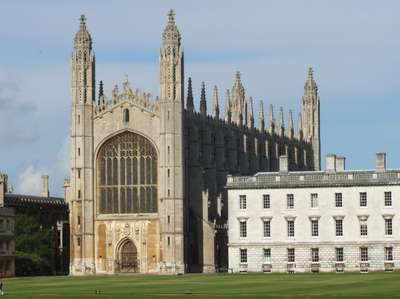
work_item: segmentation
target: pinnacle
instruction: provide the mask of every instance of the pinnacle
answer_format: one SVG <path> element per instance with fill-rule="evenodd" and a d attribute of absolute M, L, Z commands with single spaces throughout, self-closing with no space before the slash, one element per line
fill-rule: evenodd
<path fill-rule="evenodd" d="M 168 14 L 168 19 L 169 23 L 175 23 L 174 17 L 175 15 L 175 13 L 173 9 L 171 9 Z"/>
<path fill-rule="evenodd" d="M 308 70 L 308 78 L 309 80 L 313 80 L 313 70 L 311 66 L 310 66 Z"/>
<path fill-rule="evenodd" d="M 86 27 L 86 19 L 84 14 L 83 13 L 80 17 L 80 27 L 81 29 L 85 29 Z"/>
<path fill-rule="evenodd" d="M 240 81 L 241 79 L 241 75 L 240 71 L 237 71 L 236 74 L 236 81 Z"/>

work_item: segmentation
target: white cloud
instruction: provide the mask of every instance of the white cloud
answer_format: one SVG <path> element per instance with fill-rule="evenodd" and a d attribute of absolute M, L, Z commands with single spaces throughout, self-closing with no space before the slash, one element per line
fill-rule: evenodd
<path fill-rule="evenodd" d="M 15 190 L 15 193 L 34 195 L 40 195 L 41 187 L 41 175 L 42 175 L 48 172 L 43 169 L 44 168 L 39 168 L 32 165 L 29 165 L 23 172 L 18 175 L 17 182 Z"/>

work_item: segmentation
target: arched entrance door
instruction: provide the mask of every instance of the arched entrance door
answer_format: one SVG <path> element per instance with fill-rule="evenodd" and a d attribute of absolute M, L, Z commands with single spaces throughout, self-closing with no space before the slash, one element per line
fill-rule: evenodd
<path fill-rule="evenodd" d="M 121 272 L 137 272 L 139 271 L 138 266 L 137 253 L 137 249 L 133 242 L 129 240 L 128 240 L 121 246 L 120 253 L 120 268 Z"/>

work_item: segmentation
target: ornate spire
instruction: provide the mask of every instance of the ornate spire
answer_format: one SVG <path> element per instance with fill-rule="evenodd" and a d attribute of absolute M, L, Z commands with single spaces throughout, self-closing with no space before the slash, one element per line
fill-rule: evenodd
<path fill-rule="evenodd" d="M 103 96 L 104 94 L 103 86 L 103 82 L 104 81 L 100 80 L 99 85 L 99 98 Z"/>
<path fill-rule="evenodd" d="M 289 110 L 288 128 L 288 134 L 290 135 L 288 135 L 291 140 L 294 136 L 294 134 L 293 121 L 292 110 Z"/>
<path fill-rule="evenodd" d="M 208 115 L 207 114 L 206 94 L 205 89 L 205 85 L 204 80 L 201 84 L 201 91 L 200 108 L 200 114 L 204 116 Z"/>
<path fill-rule="evenodd" d="M 174 10 L 171 9 L 168 14 L 168 22 L 166 27 L 163 33 L 163 41 L 164 45 L 167 44 L 172 44 L 176 45 L 176 44 L 180 45 L 181 38 L 180 33 L 175 23 L 175 14 Z"/>
<path fill-rule="evenodd" d="M 265 126 L 264 111 L 263 102 L 264 101 L 260 100 L 259 111 L 259 129 L 263 134 L 265 130 Z"/>
<path fill-rule="evenodd" d="M 190 76 L 188 79 L 188 89 L 187 98 L 187 102 L 186 107 L 187 105 L 187 110 L 191 113 L 193 113 L 195 111 L 194 106 L 193 98 L 192 81 Z"/>
<path fill-rule="evenodd" d="M 269 132 L 271 135 L 275 133 L 275 121 L 273 111 L 273 106 L 274 105 L 270 104 L 269 117 Z"/>
<path fill-rule="evenodd" d="M 303 139 L 311 143 L 313 151 L 313 162 L 311 166 L 312 169 L 319 170 L 321 163 L 320 154 L 321 150 L 320 145 L 321 145 L 320 138 L 320 99 L 318 95 L 318 88 L 316 83 L 314 79 L 313 72 L 311 66 L 308 71 L 308 77 L 305 83 L 304 88 L 304 94 L 302 98 L 302 121 Z"/>
<path fill-rule="evenodd" d="M 225 107 L 225 122 L 230 123 L 231 121 L 231 104 L 229 88 L 226 92 Z"/>
<path fill-rule="evenodd" d="M 299 122 L 298 135 L 298 139 L 301 140 L 303 139 L 303 135 L 302 120 L 302 114 L 300 111 L 299 116 Z"/>
<path fill-rule="evenodd" d="M 304 88 L 306 93 L 310 92 L 315 93 L 318 91 L 318 88 L 313 76 L 313 71 L 312 67 L 309 67 L 308 72 L 308 78 L 305 84 Z"/>
<path fill-rule="evenodd" d="M 101 79 L 99 83 L 99 88 L 98 101 L 98 105 L 100 105 L 100 101 L 103 96 L 104 96 L 103 86 L 103 82 Z"/>
<path fill-rule="evenodd" d="M 239 71 L 236 72 L 234 87 L 233 85 L 231 95 L 232 117 L 232 121 L 240 126 L 244 125 L 243 124 L 243 120 L 245 121 L 245 125 L 247 125 L 246 123 L 245 116 L 246 118 L 245 111 L 245 91 L 241 81 L 241 76 Z"/>
<path fill-rule="evenodd" d="M 214 118 L 219 119 L 219 104 L 218 91 L 217 86 L 214 86 L 213 95 L 213 116 Z"/>
<path fill-rule="evenodd" d="M 87 29 L 86 24 L 86 19 L 84 14 L 82 14 L 80 18 L 80 27 L 78 32 L 76 33 L 74 41 L 75 41 L 75 49 L 79 47 L 88 47 L 91 51 L 92 47 L 92 41 L 91 36 Z"/>
<path fill-rule="evenodd" d="M 119 92 L 119 90 L 118 85 L 115 85 L 112 92 L 112 101 L 114 105 L 118 100 Z"/>
<path fill-rule="evenodd" d="M 284 127 L 285 129 L 284 118 L 283 107 L 280 107 L 280 111 L 279 126 L 279 134 L 282 136 L 284 136 Z"/>
<path fill-rule="evenodd" d="M 247 119 L 247 124 L 248 128 L 254 128 L 254 122 L 253 105 L 253 99 L 251 96 L 248 101 L 247 114 L 248 112 Z"/>

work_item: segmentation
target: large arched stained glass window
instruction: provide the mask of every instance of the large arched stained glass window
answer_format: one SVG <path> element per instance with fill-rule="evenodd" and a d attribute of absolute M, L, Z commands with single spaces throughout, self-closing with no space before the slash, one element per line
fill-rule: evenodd
<path fill-rule="evenodd" d="M 157 212 L 157 154 L 156 150 L 149 140 L 140 135 L 129 132 L 124 132 L 110 139 L 101 148 L 97 160 L 97 180 L 98 202 L 99 212 L 103 214 L 144 213 L 153 213 Z"/>

